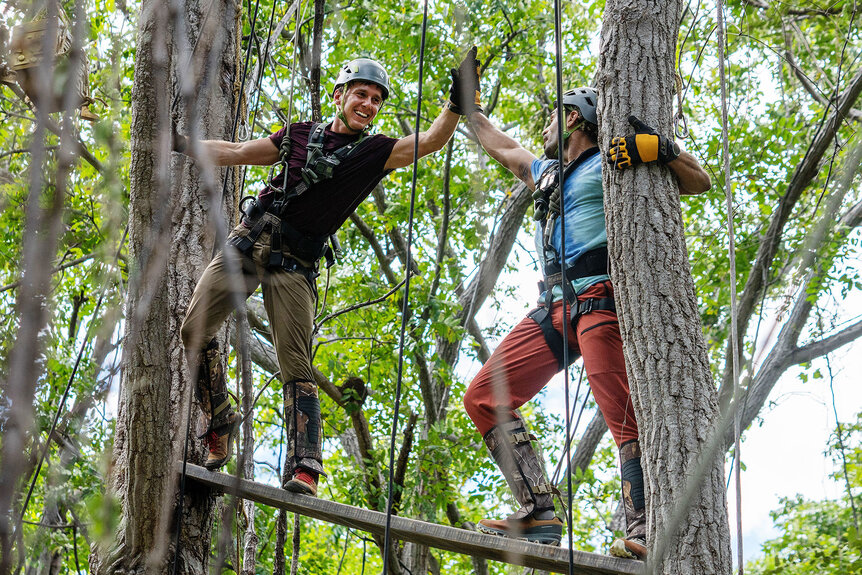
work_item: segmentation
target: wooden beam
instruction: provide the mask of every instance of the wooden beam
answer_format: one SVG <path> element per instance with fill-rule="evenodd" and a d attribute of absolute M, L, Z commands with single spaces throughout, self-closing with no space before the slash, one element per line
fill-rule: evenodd
<path fill-rule="evenodd" d="M 568 549 L 487 535 L 471 531 L 392 515 L 390 529 L 394 539 L 416 543 L 452 552 L 558 573 L 568 573 Z M 240 479 L 224 473 L 212 472 L 194 464 L 186 464 L 186 477 L 220 492 L 233 494 L 239 497 L 313 518 L 380 535 L 385 533 L 385 514 L 308 496 L 293 493 L 271 486 Z M 574 551 L 574 575 L 641 575 L 644 566 L 643 562 L 578 551 Z M 177 472 L 182 474 L 183 464 L 178 461 Z"/>

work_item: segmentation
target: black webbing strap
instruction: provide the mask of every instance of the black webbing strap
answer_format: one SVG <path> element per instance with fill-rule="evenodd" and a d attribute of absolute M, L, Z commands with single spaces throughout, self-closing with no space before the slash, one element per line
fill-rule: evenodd
<path fill-rule="evenodd" d="M 262 213 L 256 220 L 252 220 L 247 216 L 243 218 L 243 221 L 253 222 L 251 229 L 247 235 L 243 236 L 236 236 L 228 239 L 227 244 L 233 246 L 244 255 L 251 257 L 251 251 L 254 244 L 265 229 L 273 224 L 277 224 L 277 218 Z"/>
<path fill-rule="evenodd" d="M 607 246 L 602 246 L 584 253 L 580 256 L 574 265 L 567 268 L 565 274 L 567 281 L 573 281 L 580 278 L 600 275 L 604 275 L 608 273 L 608 257 Z M 560 266 L 555 261 L 555 265 L 545 266 L 545 284 L 549 289 L 554 286 L 562 283 L 563 275 L 560 271 Z"/>
<path fill-rule="evenodd" d="M 615 301 L 613 297 L 607 297 L 603 298 L 594 298 L 579 300 L 577 301 L 577 305 L 572 305 L 572 319 L 575 323 L 579 317 L 585 314 L 595 311 L 611 311 L 616 313 Z"/>
<path fill-rule="evenodd" d="M 563 339 L 562 334 L 555 329 L 553 325 L 551 315 L 547 307 L 538 307 L 528 313 L 527 316 L 538 324 L 541 331 L 548 346 L 557 360 L 558 364 L 558 370 L 564 369 L 563 348 Z M 572 363 L 577 359 L 576 353 L 570 353 L 569 358 Z M 575 351 L 570 349 L 571 352 Z"/>
<path fill-rule="evenodd" d="M 564 343 L 562 334 L 554 328 L 548 304 L 531 310 L 526 316 L 537 323 L 549 348 L 558 362 L 558 370 L 564 369 Z M 571 303 L 570 322 L 576 328 L 579 318 L 583 315 L 596 311 L 611 311 L 616 313 L 614 297 L 605 297 L 603 298 L 591 298 L 579 300 Z M 580 356 L 570 346 L 568 358 L 570 366 Z"/>
<path fill-rule="evenodd" d="M 306 164 L 301 171 L 302 180 L 289 191 L 285 192 L 287 177 L 287 161 L 290 147 L 285 148 L 283 138 L 280 150 L 283 166 L 284 180 L 282 188 L 272 187 L 276 197 L 268 211 L 283 219 L 285 207 L 291 199 L 301 196 L 313 185 L 333 177 L 334 171 L 347 157 L 361 148 L 371 138 L 366 138 L 364 133 L 356 140 L 330 153 L 324 153 L 325 124 L 314 122 L 311 127 L 307 144 Z M 327 245 L 328 236 L 311 236 L 300 233 L 282 219 L 281 226 L 273 231 L 271 240 L 270 267 L 279 267 L 284 258 L 282 244 L 286 243 L 291 254 L 302 260 L 315 262 L 322 257 L 326 257 L 327 267 L 334 265 L 334 250 Z"/>

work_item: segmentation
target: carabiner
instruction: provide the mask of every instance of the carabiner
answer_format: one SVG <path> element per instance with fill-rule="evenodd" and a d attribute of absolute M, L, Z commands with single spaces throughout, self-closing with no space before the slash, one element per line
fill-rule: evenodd
<path fill-rule="evenodd" d="M 674 117 L 674 134 L 677 139 L 684 139 L 688 138 L 689 132 L 686 119 L 684 115 L 680 112 Z"/>

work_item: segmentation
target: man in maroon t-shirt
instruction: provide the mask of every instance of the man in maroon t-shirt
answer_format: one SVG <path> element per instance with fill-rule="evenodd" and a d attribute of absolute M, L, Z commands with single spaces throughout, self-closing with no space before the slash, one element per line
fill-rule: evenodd
<path fill-rule="evenodd" d="M 330 175 L 309 159 L 308 148 L 313 126 L 311 122 L 294 123 L 269 137 L 240 143 L 213 140 L 197 142 L 196 155 L 205 156 L 215 165 L 271 165 L 279 160 L 284 136 L 291 138 L 285 169 L 263 191 L 228 238 L 228 246 L 213 259 L 198 282 L 180 332 L 189 362 L 198 361 L 197 399 L 209 421 L 206 436 L 209 452 L 205 467 L 216 470 L 229 460 L 232 440 L 240 418 L 234 413 L 229 399 L 215 335 L 230 312 L 236 307 L 237 297 L 246 298 L 262 285 L 264 304 L 270 323 L 282 380 L 286 382 L 284 399 L 288 432 L 288 467 L 293 475 L 284 488 L 316 496 L 318 477 L 325 472 L 322 465 L 320 405 L 311 362 L 311 338 L 317 293 L 315 285 L 318 259 L 324 254 L 326 238 L 335 232 L 388 173 L 413 162 L 416 136 L 398 139 L 366 133 L 389 94 L 389 77 L 379 63 L 360 57 L 343 66 L 337 78 L 332 95 L 338 113 L 333 121 L 322 128 L 322 151 L 317 155 L 332 159 L 335 151 L 355 143 L 355 151 L 339 158 Z M 453 74 L 450 101 L 426 132 L 418 133 L 418 157 L 440 150 L 454 133 L 461 113 L 461 79 L 466 73 L 476 78 L 464 85 L 478 86 L 478 63 L 474 47 Z M 185 152 L 189 140 L 175 134 L 174 151 Z"/>

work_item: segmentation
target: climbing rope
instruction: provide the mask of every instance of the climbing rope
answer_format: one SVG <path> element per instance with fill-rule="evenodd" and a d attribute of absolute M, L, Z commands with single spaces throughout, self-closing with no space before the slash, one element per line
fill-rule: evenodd
<path fill-rule="evenodd" d="M 574 426 L 566 441 L 571 442 L 577 434 L 580 422 L 591 393 L 589 388 L 587 388 L 587 393 L 582 403 Z M 564 461 L 566 461 L 564 454 L 559 458 L 550 482 L 554 485 L 558 484 Z M 579 379 L 575 399 L 573 403 L 570 419 L 574 416 L 574 412 L 577 407 L 584 369 L 582 363 L 579 373 Z"/>
<path fill-rule="evenodd" d="M 728 248 L 730 275 L 731 323 L 731 337 L 733 384 L 734 428 L 734 449 L 737 537 L 737 559 L 739 574 L 743 574 L 743 550 L 741 480 L 741 410 L 737 409 L 740 397 L 739 380 L 739 349 L 737 317 L 738 311 L 736 281 L 735 241 L 733 219 L 733 195 L 731 187 L 731 178 L 729 152 L 727 88 L 725 60 L 726 34 L 724 19 L 724 0 L 718 0 L 716 6 L 717 13 L 719 70 L 721 89 L 723 162 L 727 217 Z"/>
<path fill-rule="evenodd" d="M 565 141 L 563 135 L 565 118 L 563 102 L 562 63 L 562 41 L 561 0 L 554 0 L 554 30 L 556 54 L 555 64 L 556 72 L 557 110 L 557 134 L 558 178 L 561 204 L 559 218 L 561 234 L 560 267 L 565 278 L 566 262 L 566 240 L 565 177 Z M 565 458 L 568 463 L 569 473 L 567 473 L 567 508 L 566 513 L 568 548 L 569 573 L 574 573 L 574 557 L 572 523 L 572 508 L 571 443 L 570 439 L 571 427 L 569 388 L 568 360 L 569 354 L 567 317 L 567 296 L 564 282 L 562 303 L 564 315 L 562 334 L 563 343 L 564 386 L 566 421 L 566 431 Z"/>
<path fill-rule="evenodd" d="M 393 484 L 395 448 L 395 439 L 397 434 L 405 351 L 406 326 L 409 312 L 410 279 L 412 274 L 412 254 L 413 228 L 418 174 L 419 140 L 424 72 L 424 62 L 428 17 L 428 0 L 423 0 L 423 14 L 420 44 L 418 79 L 418 92 L 414 131 L 414 144 L 410 202 L 408 222 L 408 235 L 406 247 L 405 277 L 399 340 L 399 353 L 392 428 L 390 439 L 388 479 L 388 491 L 386 507 L 386 518 L 384 534 L 383 565 L 383 575 L 387 575 L 391 543 L 391 520 L 394 485 Z"/>

